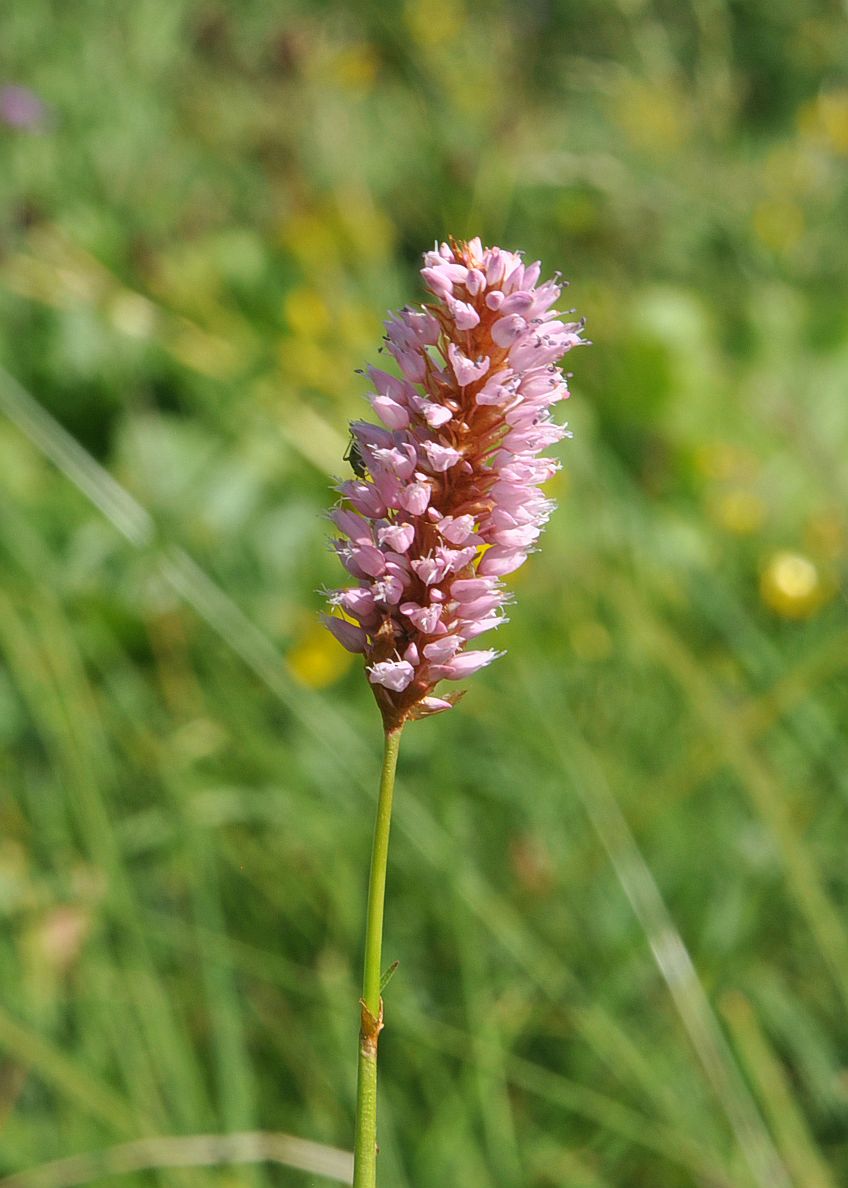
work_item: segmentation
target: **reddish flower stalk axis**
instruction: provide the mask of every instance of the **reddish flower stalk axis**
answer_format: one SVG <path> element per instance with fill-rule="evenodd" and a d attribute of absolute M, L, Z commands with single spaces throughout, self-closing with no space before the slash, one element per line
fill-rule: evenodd
<path fill-rule="evenodd" d="M 383 426 L 360 421 L 351 425 L 356 476 L 338 485 L 342 500 L 330 517 L 343 536 L 333 544 L 356 585 L 330 594 L 330 604 L 345 616 L 325 615 L 326 624 L 348 650 L 364 654 L 367 672 L 388 732 L 408 720 L 452 708 L 456 695 L 434 696 L 434 687 L 443 680 L 463 679 L 500 655 L 496 650 L 466 650 L 467 643 L 505 621 L 503 609 L 509 598 L 500 579 L 518 568 L 533 548 L 554 505 L 538 488 L 559 469 L 554 459 L 538 457 L 543 449 L 569 435 L 567 428 L 552 421 L 549 407 L 568 396 L 567 382 L 556 361 L 582 341 L 582 322 L 563 322 L 553 306 L 562 291 L 557 279 L 539 285 L 540 263 L 525 266 L 520 255 L 473 241 L 449 243 L 425 254 L 422 276 L 435 301 L 416 309 L 407 307 L 387 322 L 387 347 L 400 368 L 402 379 L 372 367 L 367 370 L 375 391 L 368 397 Z"/>

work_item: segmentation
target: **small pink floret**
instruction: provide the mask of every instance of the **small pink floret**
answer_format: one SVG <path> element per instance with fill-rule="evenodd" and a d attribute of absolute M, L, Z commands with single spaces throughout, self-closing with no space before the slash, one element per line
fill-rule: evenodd
<path fill-rule="evenodd" d="M 460 348 L 451 343 L 448 347 L 448 356 L 455 376 L 460 387 L 465 387 L 479 379 L 488 371 L 490 364 L 490 359 L 484 355 L 475 361 L 467 357 Z"/>
<path fill-rule="evenodd" d="M 407 688 L 414 678 L 415 670 L 412 664 L 406 660 L 399 660 L 395 661 L 382 661 L 374 664 L 368 670 L 369 679 L 372 684 L 380 685 L 394 692 L 401 692 Z"/>
<path fill-rule="evenodd" d="M 437 672 L 439 679 L 458 680 L 464 679 L 478 671 L 503 654 L 494 650 L 486 650 L 464 652 L 456 656 L 445 664 L 432 666 L 431 672 Z"/>
<path fill-rule="evenodd" d="M 338 641 L 349 651 L 353 653 L 361 653 L 365 651 L 366 641 L 366 633 L 363 628 L 355 625 L 335 616 L 326 615 L 322 616 L 325 624 Z"/>

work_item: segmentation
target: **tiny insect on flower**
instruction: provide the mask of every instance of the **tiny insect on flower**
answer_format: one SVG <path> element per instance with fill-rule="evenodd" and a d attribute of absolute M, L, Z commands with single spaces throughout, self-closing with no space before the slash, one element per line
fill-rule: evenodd
<path fill-rule="evenodd" d="M 410 720 L 451 709 L 457 695 L 432 695 L 442 680 L 462 680 L 502 654 L 493 649 L 466 650 L 467 643 L 504 622 L 503 609 L 509 598 L 501 579 L 519 568 L 533 549 L 555 505 L 538 488 L 559 469 L 554 459 L 539 457 L 543 450 L 571 434 L 551 417 L 550 407 L 569 396 L 567 381 L 556 361 L 583 341 L 583 322 L 564 321 L 554 307 L 562 290 L 558 278 L 539 285 L 540 264 L 525 265 L 520 254 L 472 241 L 443 243 L 425 254 L 421 275 L 435 300 L 417 309 L 406 307 L 387 321 L 387 349 L 399 367 L 400 377 L 372 367 L 366 372 L 374 388 L 368 399 L 383 425 L 354 421 L 347 455 L 356 476 L 337 485 L 342 501 L 330 517 L 343 535 L 333 545 L 357 585 L 331 594 L 330 603 L 348 617 L 326 616 L 327 625 L 346 649 L 364 654 L 367 674 L 388 731 Z"/>
<path fill-rule="evenodd" d="M 366 476 L 367 469 L 360 453 L 356 439 L 352 433 L 342 461 L 348 462 L 356 475 L 361 478 Z"/>

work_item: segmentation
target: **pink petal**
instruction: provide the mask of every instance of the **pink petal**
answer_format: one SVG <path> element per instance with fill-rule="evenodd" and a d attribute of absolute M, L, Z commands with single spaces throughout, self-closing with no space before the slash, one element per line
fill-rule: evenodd
<path fill-rule="evenodd" d="M 443 299 L 452 293 L 453 286 L 450 278 L 445 275 L 441 268 L 434 268 L 428 267 L 421 270 L 421 275 L 424 280 L 426 285 L 434 295 Z"/>
<path fill-rule="evenodd" d="M 421 448 L 433 470 L 442 474 L 462 460 L 462 454 L 452 447 L 433 442 L 426 441 L 421 444 Z"/>
<path fill-rule="evenodd" d="M 355 542 L 371 542 L 371 525 L 364 517 L 346 508 L 339 507 L 333 509 L 330 513 L 330 518 L 339 530 Z"/>
<path fill-rule="evenodd" d="M 388 396 L 378 394 L 370 398 L 370 403 L 385 425 L 392 429 L 399 429 L 406 428 L 410 422 L 409 411 Z"/>
<path fill-rule="evenodd" d="M 448 356 L 457 381 L 461 387 L 467 386 L 483 376 L 488 371 L 490 364 L 489 358 L 485 356 L 475 362 L 470 359 L 454 344 L 450 343 L 448 347 Z"/>
<path fill-rule="evenodd" d="M 345 649 L 353 653 L 364 653 L 366 645 L 366 632 L 360 627 L 335 616 L 327 615 L 322 615 L 322 619 L 325 625 Z"/>
<path fill-rule="evenodd" d="M 352 559 L 365 574 L 372 577 L 379 577 L 385 572 L 386 566 L 385 558 L 381 550 L 371 544 L 364 544 L 353 547 L 351 555 Z"/>
<path fill-rule="evenodd" d="M 353 587 L 334 593 L 330 598 L 331 604 L 340 606 L 345 612 L 361 620 L 372 616 L 374 612 L 374 597 L 370 589 L 366 587 Z"/>
<path fill-rule="evenodd" d="M 418 703 L 417 710 L 417 716 L 430 716 L 436 713 L 447 711 L 453 708 L 453 703 L 444 699 L 433 696 L 426 696 Z"/>
<path fill-rule="evenodd" d="M 436 523 L 436 527 L 445 540 L 452 544 L 461 545 L 465 543 L 473 532 L 474 524 L 474 517 L 466 514 L 458 517 L 446 516 Z"/>
<path fill-rule="evenodd" d="M 406 380 L 411 384 L 422 382 L 427 374 L 427 364 L 425 355 L 418 349 L 399 349 L 390 343 L 388 348 L 398 364 Z"/>
<path fill-rule="evenodd" d="M 536 261 L 525 267 L 523 279 L 523 284 L 525 289 L 532 290 L 538 280 L 541 270 L 541 261 Z"/>
<path fill-rule="evenodd" d="M 464 569 L 476 558 L 478 551 L 476 544 L 462 549 L 451 549 L 444 546 L 437 547 L 436 554 L 445 564 L 448 572 L 457 573 Z"/>
<path fill-rule="evenodd" d="M 520 314 L 526 316 L 534 304 L 535 295 L 525 290 L 520 290 L 505 298 L 501 307 L 501 312 L 503 315 L 514 314 Z"/>
<path fill-rule="evenodd" d="M 458 610 L 463 619 L 482 619 L 503 604 L 505 595 L 501 590 L 478 597 L 471 601 L 462 603 Z"/>
<path fill-rule="evenodd" d="M 503 278 L 507 262 L 506 258 L 509 254 L 496 247 L 491 249 L 486 253 L 485 264 L 485 271 L 489 288 L 495 288 L 499 286 Z"/>
<path fill-rule="evenodd" d="M 403 596 L 405 588 L 404 581 L 397 575 L 388 573 L 373 581 L 372 588 L 375 600 L 387 606 L 393 606 L 398 604 Z"/>
<path fill-rule="evenodd" d="M 504 654 L 492 649 L 476 651 L 464 652 L 458 655 L 443 665 L 430 665 L 430 675 L 436 679 L 460 680 L 473 674 Z"/>
<path fill-rule="evenodd" d="M 461 602 L 470 601 L 484 594 L 492 592 L 498 584 L 491 578 L 477 577 L 479 578 L 461 579 L 455 580 L 451 585 L 450 589 L 451 597 Z"/>
<path fill-rule="evenodd" d="M 398 494 L 398 502 L 400 506 L 414 516 L 422 515 L 428 506 L 431 494 L 431 489 L 429 483 L 419 481 L 407 484 Z"/>
<path fill-rule="evenodd" d="M 367 374 L 378 393 L 389 396 L 398 403 L 405 405 L 413 391 L 410 384 L 383 370 L 370 366 L 367 369 Z"/>
<path fill-rule="evenodd" d="M 496 628 L 509 621 L 503 614 L 493 614 L 481 619 L 470 622 L 463 622 L 461 629 L 463 636 L 469 640 L 478 636 L 489 630 Z"/>
<path fill-rule="evenodd" d="M 425 645 L 423 653 L 427 659 L 435 663 L 442 663 L 452 658 L 464 644 L 464 639 L 458 635 L 446 635 Z"/>
<path fill-rule="evenodd" d="M 452 317 L 458 330 L 467 330 L 476 327 L 480 321 L 479 316 L 472 305 L 447 296 L 446 301 Z"/>
<path fill-rule="evenodd" d="M 421 606 L 415 603 L 409 602 L 401 604 L 399 609 L 424 635 L 431 635 L 437 633 L 440 623 L 443 607 L 437 605 Z"/>
<path fill-rule="evenodd" d="M 378 529 L 378 540 L 380 544 L 388 544 L 390 548 L 401 553 L 406 553 L 410 547 L 415 537 L 415 527 L 411 524 L 397 524 Z"/>
<path fill-rule="evenodd" d="M 442 580 L 448 571 L 447 563 L 442 559 L 431 557 L 425 557 L 411 561 L 412 568 L 421 581 L 427 586 L 436 584 Z"/>
<path fill-rule="evenodd" d="M 484 555 L 478 567 L 478 572 L 491 576 L 503 576 L 515 571 L 523 564 L 527 557 L 527 553 L 520 550 L 497 545 L 493 545 Z"/>
<path fill-rule="evenodd" d="M 531 523 L 497 531 L 491 536 L 495 546 L 505 546 L 509 549 L 515 549 L 526 550 L 538 540 L 541 530 L 539 526 Z"/>
<path fill-rule="evenodd" d="M 338 487 L 340 494 L 351 502 L 357 511 L 368 518 L 378 518 L 385 515 L 387 508 L 385 502 L 373 483 L 357 479 L 341 482 Z"/>
<path fill-rule="evenodd" d="M 383 502 L 386 509 L 397 507 L 397 500 L 401 487 L 401 483 L 393 473 L 379 470 L 372 475 L 373 483 Z"/>
<path fill-rule="evenodd" d="M 414 678 L 415 672 L 412 664 L 404 660 L 396 661 L 382 661 L 371 666 L 368 670 L 369 681 L 373 684 L 379 684 L 392 691 L 399 692 L 405 690 Z"/>
<path fill-rule="evenodd" d="M 444 406 L 416 395 L 412 401 L 412 405 L 415 410 L 427 423 L 432 428 L 438 428 L 452 419 L 453 415 L 452 411 Z"/>
<path fill-rule="evenodd" d="M 403 481 L 408 480 L 414 472 L 417 456 L 414 445 L 405 442 L 402 446 L 389 448 L 377 448 L 372 451 L 373 458 L 382 466 Z"/>
<path fill-rule="evenodd" d="M 510 346 L 518 340 L 527 329 L 527 323 L 520 315 L 513 313 L 496 321 L 493 325 L 491 331 L 493 340 L 501 347 L 505 348 Z"/>

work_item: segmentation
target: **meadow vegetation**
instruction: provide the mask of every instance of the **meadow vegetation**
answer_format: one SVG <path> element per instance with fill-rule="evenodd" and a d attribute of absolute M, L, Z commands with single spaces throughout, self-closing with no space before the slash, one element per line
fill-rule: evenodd
<path fill-rule="evenodd" d="M 407 729 L 400 763 L 384 954 L 401 964 L 388 992 L 381 1055 L 381 1182 L 388 1188 L 837 1188 L 848 1181 L 848 918 L 846 910 L 848 449 L 848 28 L 844 4 L 806 0 L 596 0 L 523 3 L 155 0 L 116 5 L 28 0 L 0 12 L 0 87 L 27 87 L 44 105 L 21 123 L 0 103 L 0 732 L 0 1175 L 150 1137 L 151 1171 L 83 1164 L 84 1182 L 200 1188 L 329 1182 L 269 1161 L 170 1169 L 166 1136 L 276 1132 L 350 1149 L 364 891 L 382 732 L 360 665 L 318 625 L 322 588 L 340 580 L 323 516 L 367 385 L 354 369 L 376 362 L 385 309 L 421 298 L 418 255 L 437 238 L 478 234 L 562 270 L 594 346 L 568 356 L 574 392 L 544 547 L 517 576 L 511 620 L 494 642 L 508 654 L 475 679 L 458 710 Z M 11 1181 L 23 1188 L 76 1183 L 69 1168 Z"/>

